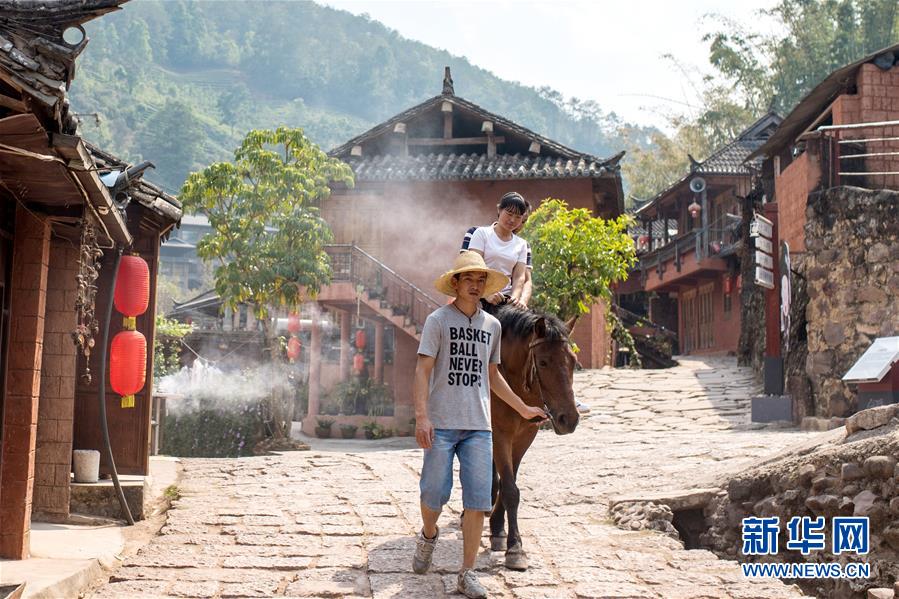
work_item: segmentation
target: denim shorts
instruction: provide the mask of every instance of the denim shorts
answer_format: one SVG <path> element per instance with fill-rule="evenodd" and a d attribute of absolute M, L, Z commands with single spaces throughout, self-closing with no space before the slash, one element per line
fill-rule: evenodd
<path fill-rule="evenodd" d="M 492 478 L 492 432 L 484 430 L 435 429 L 434 439 L 431 448 L 424 450 L 424 458 L 420 483 L 421 500 L 430 510 L 439 511 L 449 500 L 453 484 L 453 459 L 457 454 L 460 464 L 460 478 L 463 495 L 463 508 L 467 510 L 490 512 L 492 508 L 491 496 Z"/>

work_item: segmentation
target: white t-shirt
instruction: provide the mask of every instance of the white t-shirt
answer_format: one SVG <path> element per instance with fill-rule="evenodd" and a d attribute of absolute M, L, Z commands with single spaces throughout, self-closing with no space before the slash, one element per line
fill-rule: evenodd
<path fill-rule="evenodd" d="M 466 234 L 462 249 L 477 250 L 483 253 L 485 262 L 488 267 L 499 271 L 511 278 L 514 267 L 519 263 L 529 266 L 529 248 L 526 241 L 513 233 L 510 241 L 504 241 L 498 237 L 492 225 L 474 228 L 470 235 Z M 512 287 L 511 282 L 501 291 L 505 294 L 510 294 Z M 465 248 L 465 241 L 469 242 Z"/>

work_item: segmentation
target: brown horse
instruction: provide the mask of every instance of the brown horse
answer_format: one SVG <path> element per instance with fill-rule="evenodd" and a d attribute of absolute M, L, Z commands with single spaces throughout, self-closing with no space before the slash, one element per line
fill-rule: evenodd
<path fill-rule="evenodd" d="M 569 345 L 569 335 L 573 321 L 567 325 L 554 316 L 544 315 L 510 306 L 502 306 L 493 312 L 502 325 L 501 356 L 501 371 L 511 387 L 528 405 L 542 407 L 547 411 L 556 435 L 574 432 L 579 420 L 572 384 L 576 358 Z M 525 420 L 507 404 L 494 395 L 491 399 L 494 468 L 493 479 L 493 509 L 490 517 L 491 549 L 497 551 L 506 550 L 505 565 L 512 569 L 523 570 L 527 569 L 527 557 L 522 547 L 517 518 L 520 496 L 516 482 L 517 472 L 523 457 L 537 435 L 539 425 Z M 508 536 L 504 531 L 505 517 L 508 516 Z"/>

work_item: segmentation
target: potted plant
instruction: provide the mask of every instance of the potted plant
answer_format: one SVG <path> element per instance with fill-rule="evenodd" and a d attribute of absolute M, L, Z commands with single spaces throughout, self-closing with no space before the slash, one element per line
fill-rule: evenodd
<path fill-rule="evenodd" d="M 344 424 L 340 426 L 342 437 L 346 439 L 350 439 L 355 438 L 358 427 L 352 424 Z"/>
<path fill-rule="evenodd" d="M 317 425 L 315 429 L 315 433 L 317 437 L 322 438 L 329 438 L 331 435 L 331 428 L 334 423 L 334 420 L 326 418 L 318 418 L 317 421 Z"/>
<path fill-rule="evenodd" d="M 371 440 L 380 438 L 382 427 L 377 423 L 373 421 L 366 421 L 363 425 L 363 429 L 365 438 Z"/>

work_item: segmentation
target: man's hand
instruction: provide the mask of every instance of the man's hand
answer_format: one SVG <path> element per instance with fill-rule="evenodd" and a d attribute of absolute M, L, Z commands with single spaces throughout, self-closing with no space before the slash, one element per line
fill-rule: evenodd
<path fill-rule="evenodd" d="M 429 419 L 426 417 L 422 419 L 416 419 L 416 424 L 415 435 L 418 446 L 424 449 L 431 449 L 434 436 L 434 428 Z"/>
<path fill-rule="evenodd" d="M 537 407 L 525 405 L 523 410 L 518 411 L 522 418 L 529 421 L 533 421 L 538 424 L 542 424 L 543 422 L 547 421 L 548 417 L 544 410 Z"/>

